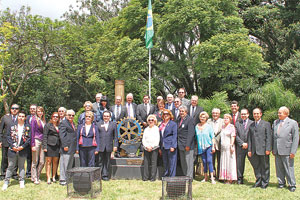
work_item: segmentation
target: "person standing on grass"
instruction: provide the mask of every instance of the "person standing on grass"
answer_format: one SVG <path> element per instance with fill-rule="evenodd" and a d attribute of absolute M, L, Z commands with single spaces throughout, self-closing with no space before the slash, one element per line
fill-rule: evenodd
<path fill-rule="evenodd" d="M 273 126 L 273 138 L 272 142 L 273 150 L 272 152 L 275 157 L 276 174 L 278 181 L 278 189 L 285 187 L 286 179 L 289 186 L 289 190 L 293 193 L 296 189 L 296 181 L 294 171 L 294 158 L 298 147 L 299 141 L 299 129 L 298 125 L 296 121 L 289 118 L 289 109 L 283 105 L 278 111 L 278 119 L 274 121 Z"/>
<path fill-rule="evenodd" d="M 248 136 L 248 154 L 250 162 L 254 170 L 255 175 L 256 179 L 256 183 L 253 186 L 253 188 L 260 187 L 265 190 L 268 186 L 270 177 L 270 166 L 269 157 L 271 149 L 272 138 L 271 131 L 271 127 L 270 123 L 265 121 L 261 119 L 262 115 L 262 112 L 260 108 L 255 108 L 253 111 L 253 117 L 255 121 L 250 126 Z"/>
<path fill-rule="evenodd" d="M 24 167 L 25 161 L 27 157 L 27 152 L 25 148 L 29 145 L 30 145 L 31 136 L 30 127 L 28 124 L 25 124 L 25 113 L 24 111 L 20 111 L 18 115 L 18 119 L 16 123 L 15 124 L 8 128 L 7 141 L 9 145 L 8 156 L 8 166 L 5 178 L 4 184 L 2 188 L 3 191 L 7 189 L 16 164 L 18 164 L 19 172 L 20 189 L 21 188 L 25 188 L 25 171 Z"/>
<path fill-rule="evenodd" d="M 61 143 L 60 154 L 60 184 L 62 185 L 66 185 L 67 177 L 67 170 L 72 168 L 74 159 L 74 154 L 76 150 L 76 139 L 77 135 L 76 134 L 76 130 L 77 130 L 73 120 L 74 120 L 75 112 L 72 110 L 67 110 L 67 114 L 66 119 L 61 122 L 59 126 L 59 135 Z"/>
<path fill-rule="evenodd" d="M 32 119 L 31 126 L 31 132 L 32 130 L 31 139 L 32 159 L 31 179 L 35 184 L 39 184 L 40 182 L 40 175 L 44 166 L 45 160 L 45 156 L 44 152 L 42 148 L 43 133 L 44 127 L 46 124 L 45 115 L 43 107 L 39 106 L 37 108 L 37 116 Z"/>

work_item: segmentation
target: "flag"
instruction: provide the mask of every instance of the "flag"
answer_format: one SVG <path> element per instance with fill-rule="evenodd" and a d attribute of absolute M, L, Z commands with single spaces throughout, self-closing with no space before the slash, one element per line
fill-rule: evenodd
<path fill-rule="evenodd" d="M 154 35 L 153 23 L 152 8 L 151 4 L 151 0 L 149 0 L 148 3 L 148 9 L 147 18 L 146 31 L 145 35 L 144 39 L 145 37 L 146 48 L 149 49 L 153 47 L 153 43 L 152 39 Z"/>

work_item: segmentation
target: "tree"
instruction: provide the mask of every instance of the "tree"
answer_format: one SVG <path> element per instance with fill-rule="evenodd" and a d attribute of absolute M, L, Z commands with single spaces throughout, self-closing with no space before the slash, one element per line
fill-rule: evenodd
<path fill-rule="evenodd" d="M 295 93 L 290 90 L 285 89 L 281 81 L 277 79 L 270 83 L 267 83 L 258 90 L 254 92 L 249 95 L 249 100 L 248 104 L 253 106 L 253 108 L 258 107 L 262 109 L 263 111 L 263 116 L 264 120 L 271 122 L 277 118 L 277 113 L 278 109 L 282 106 L 285 106 L 289 108 L 291 117 L 299 121 L 300 119 L 299 110 L 300 112 L 300 102 L 299 98 L 295 95 Z"/>

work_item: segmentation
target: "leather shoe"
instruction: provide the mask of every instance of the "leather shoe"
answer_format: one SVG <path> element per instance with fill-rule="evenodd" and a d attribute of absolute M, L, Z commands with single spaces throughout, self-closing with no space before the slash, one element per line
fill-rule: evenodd
<path fill-rule="evenodd" d="M 107 177 L 103 177 L 102 180 L 105 181 L 109 181 L 109 178 Z"/>
<path fill-rule="evenodd" d="M 244 184 L 243 181 L 239 180 L 238 179 L 237 184 Z"/>
<path fill-rule="evenodd" d="M 276 188 L 281 189 L 282 189 L 286 186 L 282 184 L 283 185 L 278 185 L 278 187 Z"/>
<path fill-rule="evenodd" d="M 296 188 L 297 187 L 291 186 L 293 187 L 289 187 L 289 191 L 291 192 L 295 192 Z"/>

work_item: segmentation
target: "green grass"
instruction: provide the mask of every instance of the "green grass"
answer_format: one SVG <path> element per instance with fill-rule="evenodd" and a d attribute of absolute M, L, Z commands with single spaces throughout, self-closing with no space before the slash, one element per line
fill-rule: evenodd
<path fill-rule="evenodd" d="M 248 161 L 246 162 L 245 177 L 245 185 L 239 185 L 235 184 L 231 185 L 220 183 L 213 185 L 210 183 L 200 183 L 203 177 L 197 177 L 193 182 L 193 199 L 204 199 L 208 200 L 215 199 L 227 199 L 231 200 L 236 199 L 285 199 L 290 200 L 295 199 L 300 199 L 300 187 L 293 193 L 289 192 L 288 189 L 277 190 L 277 181 L 275 171 L 274 157 L 272 155 L 270 160 L 271 170 L 271 175 L 269 187 L 265 190 L 259 188 L 253 189 L 251 187 L 254 183 L 255 179 L 252 167 Z M 145 199 L 161 199 L 161 193 L 162 183 L 161 181 L 149 182 L 144 182 L 140 180 L 111 180 L 108 182 L 102 182 L 102 192 L 96 199 L 132 200 Z M 4 192 L 0 189 L 0 199 L 7 200 L 21 199 L 22 200 L 37 200 L 41 199 L 56 200 L 69 199 L 67 196 L 67 186 L 61 186 L 57 183 L 47 185 L 46 180 L 45 173 L 44 171 L 41 177 L 42 181 L 40 185 L 35 185 L 28 179 L 26 179 L 25 189 L 20 189 L 18 181 L 12 180 L 7 191 Z M 299 156 L 296 154 L 295 163 L 296 182 L 300 182 L 300 163 Z M 3 184 L 3 181 L 0 182 L 0 188 Z"/>

